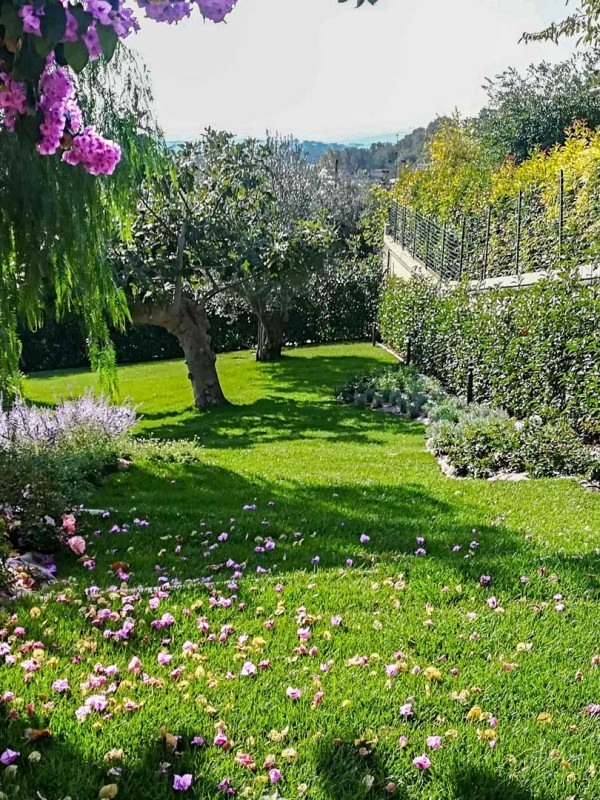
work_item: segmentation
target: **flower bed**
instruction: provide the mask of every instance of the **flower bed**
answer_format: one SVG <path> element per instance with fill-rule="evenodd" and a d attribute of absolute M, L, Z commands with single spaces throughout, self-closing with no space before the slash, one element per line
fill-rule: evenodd
<path fill-rule="evenodd" d="M 596 452 L 582 442 L 580 437 L 564 418 L 544 420 L 538 415 L 532 415 L 523 420 L 517 420 L 504 411 L 485 404 L 468 404 L 465 400 L 445 393 L 437 381 L 420 375 L 414 368 L 399 365 L 379 371 L 360 375 L 335 391 L 340 402 L 390 411 L 412 419 L 420 419 L 429 424 L 428 448 L 449 467 L 447 473 L 458 477 L 491 478 L 508 474 L 526 474 L 531 477 L 581 476 L 594 481 L 600 477 L 600 460 Z"/>
<path fill-rule="evenodd" d="M 54 410 L 29 406 L 18 401 L 8 411 L 0 412 L 0 516 L 4 541 L 4 557 L 10 547 L 52 554 L 62 542 L 80 557 L 85 553 L 85 539 L 77 533 L 75 516 L 71 512 L 104 477 L 117 468 L 126 435 L 136 422 L 136 411 L 129 405 L 110 405 L 103 396 L 96 398 L 91 392 L 78 399 L 63 401 Z M 20 572 L 27 573 L 26 564 L 22 563 L 22 569 L 17 569 L 19 584 L 28 583 Z"/>

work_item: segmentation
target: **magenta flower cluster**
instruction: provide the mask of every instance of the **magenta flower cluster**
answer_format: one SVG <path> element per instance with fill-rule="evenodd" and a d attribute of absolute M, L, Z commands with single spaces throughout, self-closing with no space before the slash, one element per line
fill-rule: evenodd
<path fill-rule="evenodd" d="M 44 118 L 40 126 L 41 138 L 36 147 L 40 155 L 54 155 L 60 148 L 64 150 L 63 161 L 73 166 L 80 165 L 91 175 L 111 175 L 121 159 L 121 151 L 118 145 L 100 135 L 93 126 L 83 127 L 82 115 L 76 100 L 74 88 L 66 68 L 57 65 L 51 51 L 36 88 L 36 102 L 28 105 L 26 83 L 16 80 L 7 71 L 0 71 L 0 123 L 10 130 L 14 130 L 17 117 L 40 111 Z M 139 31 L 139 25 L 133 9 L 126 6 L 126 0 L 117 0 L 116 4 L 103 0 L 85 0 L 85 10 L 91 15 L 92 21 L 85 32 L 80 33 L 78 20 L 70 9 L 69 0 L 60 0 L 66 12 L 66 26 L 60 43 L 71 43 L 81 40 L 86 46 L 90 60 L 95 60 L 103 53 L 97 25 L 111 28 L 118 39 L 124 39 L 133 31 Z M 144 9 L 146 17 L 162 22 L 175 23 L 190 15 L 193 4 L 185 0 L 137 0 L 138 7 Z M 18 12 L 23 24 L 23 36 L 41 37 L 45 10 L 43 2 L 23 5 Z M 195 0 L 204 18 L 221 23 L 235 6 L 238 0 Z"/>

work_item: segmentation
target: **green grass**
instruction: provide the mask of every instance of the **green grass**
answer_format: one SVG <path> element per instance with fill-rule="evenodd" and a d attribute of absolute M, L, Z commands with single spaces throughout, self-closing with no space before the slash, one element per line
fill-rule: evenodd
<path fill-rule="evenodd" d="M 6 628 L 22 625 L 27 631 L 11 648 L 23 660 L 19 647 L 34 640 L 45 644 L 42 666 L 25 685 L 20 664 L 0 668 L 0 692 L 11 689 L 18 697 L 0 715 L 12 708 L 19 717 L 0 725 L 0 746 L 22 751 L 16 778 L 4 778 L 0 787 L 9 797 L 88 800 L 106 783 L 119 783 L 119 798 L 153 800 L 174 797 L 171 774 L 194 773 L 190 797 L 223 798 L 216 785 L 228 777 L 242 797 L 274 794 L 262 762 L 272 753 L 283 775 L 278 787 L 283 798 L 307 797 L 322 800 L 388 797 L 385 786 L 394 781 L 401 800 L 592 800 L 600 795 L 595 769 L 600 741 L 600 722 L 583 713 L 586 704 L 600 702 L 600 673 L 590 662 L 600 648 L 596 623 L 600 593 L 600 498 L 568 480 L 543 480 L 516 484 L 447 480 L 425 449 L 422 425 L 334 403 L 331 389 L 354 373 L 389 360 L 385 354 L 365 344 L 292 350 L 280 364 L 257 365 L 247 353 L 219 357 L 219 369 L 231 407 L 203 414 L 190 408 L 190 391 L 181 362 L 128 366 L 120 370 L 121 392 L 142 405 L 138 434 L 166 440 L 199 437 L 198 458 L 176 461 L 178 449 L 153 447 L 154 459 L 138 460 L 131 469 L 114 477 L 88 505 L 111 510 L 111 519 L 97 523 L 102 536 L 87 535 L 98 568 L 88 573 L 65 555 L 59 567 L 69 582 L 47 597 L 19 601 Z M 131 604 L 136 633 L 128 643 L 103 639 L 102 628 L 118 629 L 123 620 L 94 627 L 91 622 L 101 607 L 121 609 L 122 596 L 110 564 L 127 561 L 131 587 L 155 586 L 158 576 L 181 580 L 213 577 L 213 588 L 194 584 L 170 591 L 156 612 L 148 609 L 148 593 Z M 95 711 L 80 725 L 73 714 L 87 696 L 81 685 L 97 663 L 120 667 L 108 720 Z M 29 398 L 45 404 L 70 390 L 77 394 L 92 382 L 87 372 L 34 376 L 26 383 Z M 441 734 L 443 749 L 428 752 L 433 766 L 424 775 L 411 762 L 426 750 L 426 736 Z M 195 622 L 205 615 L 214 633 L 229 624 L 235 630 L 224 643 L 207 641 Z M 151 687 L 126 672 L 133 654 L 161 684 Z M 54 735 L 33 745 L 22 742 L 24 728 L 50 726 Z M 235 745 L 226 753 L 211 744 L 220 720 Z M 314 656 L 298 652 L 298 627 L 310 627 Z M 138 516 L 149 520 L 151 526 L 117 534 L 107 531 Z M 498 719 L 498 727 L 465 718 L 474 705 Z M 243 662 L 271 662 L 253 678 L 239 676 Z M 181 753 L 168 752 L 160 729 L 181 736 Z M 254 773 L 234 763 L 237 752 L 251 753 L 258 767 Z M 176 618 L 173 627 L 155 631 L 149 624 L 167 611 Z M 55 678 L 69 678 L 71 692 L 60 696 L 49 688 Z M 232 589 L 228 558 L 243 565 L 243 576 Z M 111 747 L 125 750 L 122 764 L 103 761 Z M 414 718 L 403 721 L 398 709 L 412 698 Z M 156 663 L 161 649 L 175 655 L 169 668 Z M 230 607 L 210 606 L 213 597 L 236 597 Z M 286 687 L 300 687 L 303 696 L 296 703 L 286 697 Z M 269 536 L 277 546 L 268 553 L 254 551 Z M 197 751 L 188 744 L 192 736 L 202 736 L 208 744 Z M 184 658 L 181 645 L 190 640 L 199 652 Z M 103 592 L 88 600 L 84 590 L 94 582 Z M 439 668 L 441 681 L 427 680 L 426 667 Z M 401 664 L 398 676 L 388 678 L 384 665 Z M 301 607 L 314 618 L 306 626 L 297 621 Z M 319 689 L 325 694 L 320 707 L 311 709 L 312 698 Z M 298 752 L 292 764 L 281 756 L 286 747 Z M 369 657 L 364 667 L 347 663 L 356 655 Z M 34 748 L 42 753 L 39 765 L 26 760 Z M 126 699 L 143 704 L 137 711 L 123 710 Z M 177 679 L 168 677 L 173 666 L 185 668 Z M 494 596 L 503 611 L 494 610 L 485 602 Z M 269 734 L 290 727 L 281 742 Z M 426 556 L 414 555 L 423 536 Z M 120 777 L 109 776 L 111 766 L 123 767 Z M 489 587 L 480 586 L 480 575 L 492 576 Z M 340 627 L 331 626 L 332 614 L 344 618 Z M 494 749 L 483 739 L 495 729 Z M 537 718 L 542 712 L 552 716 L 549 725 Z M 168 762 L 167 777 L 155 774 Z"/>

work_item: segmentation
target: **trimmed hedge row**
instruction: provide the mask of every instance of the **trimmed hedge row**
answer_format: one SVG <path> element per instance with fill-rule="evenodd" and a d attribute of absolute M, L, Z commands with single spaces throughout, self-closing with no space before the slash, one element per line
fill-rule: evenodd
<path fill-rule="evenodd" d="M 379 257 L 359 262 L 351 261 L 334 264 L 324 272 L 316 273 L 310 278 L 305 292 L 295 300 L 286 325 L 286 341 L 293 344 L 319 343 L 370 338 L 372 326 L 376 319 L 382 276 Z M 80 367 L 88 364 L 84 339 L 76 322 L 70 321 L 60 324 L 50 320 L 37 332 L 21 331 L 22 350 L 21 369 L 25 372 Z M 256 318 L 242 300 L 234 298 L 225 298 L 209 312 L 213 345 L 218 353 L 250 348 L 256 345 L 258 324 Z M 119 363 L 126 363 L 178 358 L 183 355 L 176 338 L 161 328 L 144 325 L 132 325 L 123 333 L 115 332 L 113 338 Z"/>
<path fill-rule="evenodd" d="M 379 326 L 383 340 L 394 350 L 410 355 L 411 361 L 425 373 L 439 379 L 448 392 L 465 397 L 471 372 L 473 399 L 478 402 L 490 403 L 519 418 L 538 413 L 545 420 L 563 418 L 587 440 L 600 440 L 600 288 L 565 277 L 518 289 L 497 289 L 470 293 L 466 284 L 450 286 L 417 279 L 407 282 L 392 278 L 386 286 L 379 311 Z"/>

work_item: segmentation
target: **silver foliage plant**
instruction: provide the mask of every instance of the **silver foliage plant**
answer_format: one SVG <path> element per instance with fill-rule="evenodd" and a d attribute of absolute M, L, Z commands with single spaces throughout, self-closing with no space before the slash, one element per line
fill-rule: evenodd
<path fill-rule="evenodd" d="M 29 406 L 19 399 L 6 411 L 0 410 L 0 451 L 6 452 L 29 446 L 51 447 L 62 443 L 72 438 L 88 435 L 108 440 L 115 439 L 123 435 L 133 427 L 138 419 L 137 410 L 129 403 L 111 405 L 103 394 L 96 396 L 92 390 L 87 390 L 84 395 L 78 398 L 63 400 L 53 409 Z"/>

